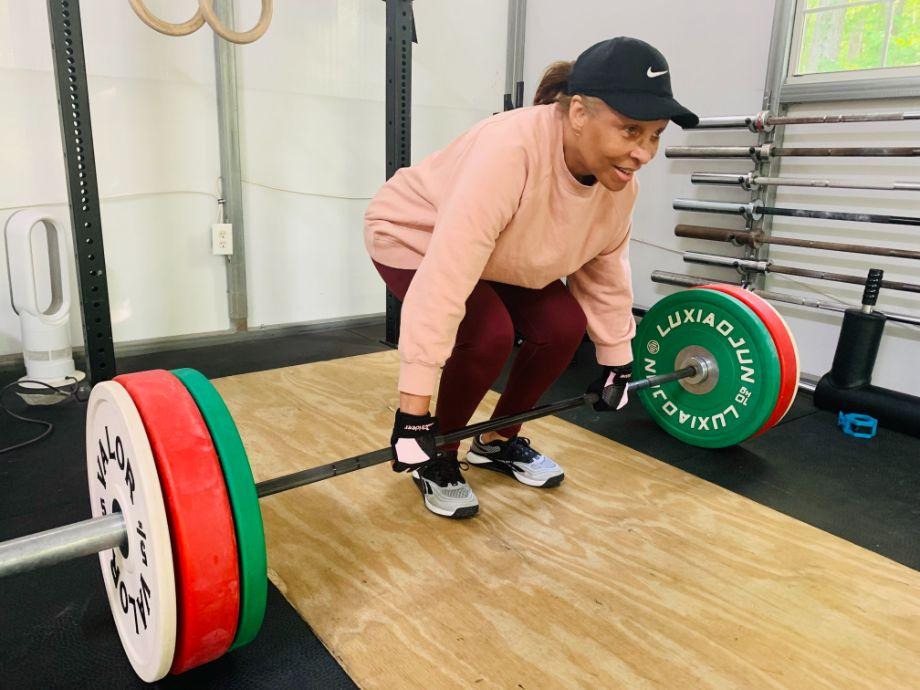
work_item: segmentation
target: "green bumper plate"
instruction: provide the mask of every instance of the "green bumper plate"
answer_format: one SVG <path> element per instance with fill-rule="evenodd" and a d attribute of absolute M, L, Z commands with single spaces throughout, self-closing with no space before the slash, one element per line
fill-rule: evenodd
<path fill-rule="evenodd" d="M 238 629 L 230 650 L 235 649 L 251 642 L 258 632 L 264 617 L 267 592 L 267 560 L 262 518 L 253 476 L 243 443 L 230 413 L 218 392 L 206 377 L 196 370 L 185 368 L 172 372 L 190 392 L 207 424 L 221 463 L 234 518 L 240 565 L 240 609 Z"/>
<path fill-rule="evenodd" d="M 731 295 L 706 289 L 689 289 L 671 295 L 656 303 L 641 320 L 633 342 L 635 379 L 669 372 L 681 367 L 681 352 L 705 350 L 718 368 L 717 380 L 710 390 L 701 393 L 699 386 L 691 393 L 678 380 L 637 393 L 646 410 L 665 431 L 688 444 L 711 448 L 725 447 L 739 443 L 754 435 L 769 418 L 777 402 L 780 378 L 780 367 L 776 348 L 767 328 L 752 310 Z"/>

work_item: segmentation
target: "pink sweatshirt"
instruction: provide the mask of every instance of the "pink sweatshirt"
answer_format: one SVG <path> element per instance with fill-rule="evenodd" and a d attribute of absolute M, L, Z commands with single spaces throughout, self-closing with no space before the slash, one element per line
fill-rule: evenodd
<path fill-rule="evenodd" d="M 417 269 L 401 311 L 399 391 L 420 395 L 432 395 L 440 371 L 452 351 L 468 297 L 480 279 L 537 289 L 567 275 L 567 285 L 587 316 L 587 327 L 600 364 L 619 365 L 632 361 L 630 342 L 635 332 L 628 248 L 632 211 L 638 191 L 636 179 L 622 192 L 611 192 L 598 183 L 587 187 L 573 177 L 563 161 L 563 115 L 555 104 L 513 110 L 488 118 L 414 166 L 400 169 L 380 190 L 365 211 L 365 243 L 373 260 L 394 268 Z"/>

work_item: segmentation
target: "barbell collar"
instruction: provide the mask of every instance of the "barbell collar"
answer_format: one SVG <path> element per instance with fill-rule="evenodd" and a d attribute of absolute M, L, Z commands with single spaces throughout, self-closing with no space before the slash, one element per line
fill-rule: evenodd
<path fill-rule="evenodd" d="M 95 518 L 59 527 L 0 543 L 0 578 L 48 566 L 123 545 L 127 540 L 127 533 L 124 519 L 121 513 L 115 513 L 104 517 Z"/>
<path fill-rule="evenodd" d="M 772 120 L 772 117 L 769 111 L 760 111 L 752 120 L 749 128 L 753 133 L 768 132 L 766 133 L 772 132 L 775 126 Z"/>
<path fill-rule="evenodd" d="M 737 285 L 737 283 L 721 279 L 693 276 L 685 274 L 658 270 L 654 270 L 651 275 L 651 282 L 689 288 L 698 287 L 711 284 L 724 284 Z"/>

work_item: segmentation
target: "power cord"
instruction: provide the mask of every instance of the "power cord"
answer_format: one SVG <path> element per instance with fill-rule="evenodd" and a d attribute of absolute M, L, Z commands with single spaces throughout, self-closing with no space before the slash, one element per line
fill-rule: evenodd
<path fill-rule="evenodd" d="M 54 428 L 53 424 L 44 420 L 22 416 L 9 409 L 4 401 L 3 396 L 10 390 L 23 384 L 30 384 L 46 388 L 56 393 L 61 393 L 66 396 L 61 399 L 47 405 L 55 406 L 74 401 L 82 403 L 88 401 L 88 396 L 82 398 L 81 391 L 85 393 L 85 388 L 81 386 L 79 381 L 72 377 L 66 377 L 74 382 L 66 386 L 56 387 L 41 381 L 27 380 L 19 380 L 9 383 L 0 390 L 0 409 L 14 419 L 28 423 L 43 426 L 45 430 L 32 439 L 0 449 L 0 454 L 2 454 L 28 446 L 41 441 L 52 433 Z"/>

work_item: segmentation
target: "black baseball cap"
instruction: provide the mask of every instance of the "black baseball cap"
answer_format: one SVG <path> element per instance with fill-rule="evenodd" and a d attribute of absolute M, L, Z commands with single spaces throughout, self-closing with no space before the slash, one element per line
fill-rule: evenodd
<path fill-rule="evenodd" d="M 567 95 L 580 94 L 600 98 L 616 111 L 636 120 L 670 119 L 683 128 L 696 127 L 700 118 L 673 98 L 669 66 L 662 53 L 644 41 L 629 37 L 615 37 L 596 44 L 587 49 L 577 59 L 568 78 Z"/>

